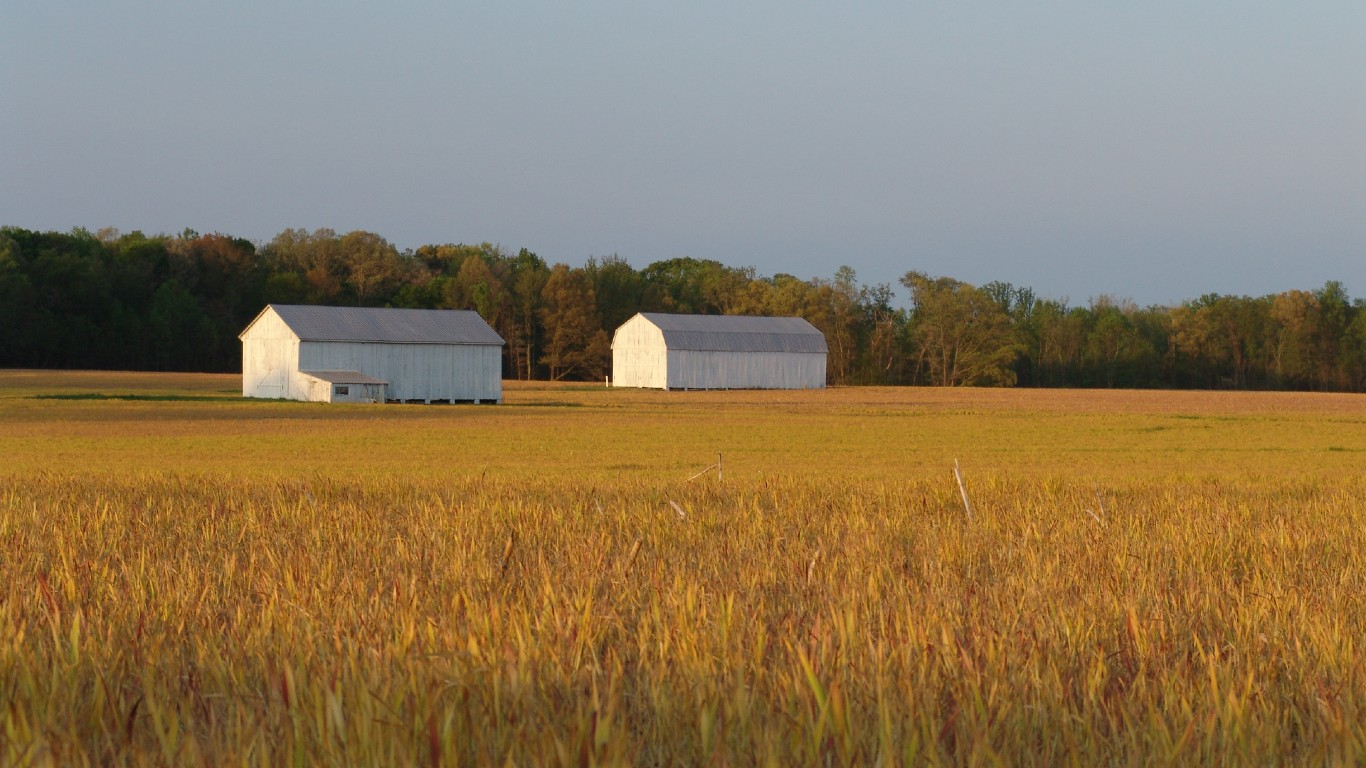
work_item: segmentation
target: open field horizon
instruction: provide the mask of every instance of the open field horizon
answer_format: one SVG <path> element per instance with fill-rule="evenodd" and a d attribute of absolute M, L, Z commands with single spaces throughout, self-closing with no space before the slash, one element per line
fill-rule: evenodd
<path fill-rule="evenodd" d="M 1296 393 L 850 388 L 802 392 L 660 392 L 507 381 L 503 406 L 330 405 L 242 400 L 237 376 L 0 370 L 0 685 L 7 697 L 0 763 L 11 764 L 767 764 L 1352 763 L 1366 756 L 1366 605 L 1366 396 Z M 958 461 L 973 509 L 969 515 L 952 472 Z"/>
<path fill-rule="evenodd" d="M 1122 390 L 1050 390 L 899 387 L 848 387 L 801 391 L 692 391 L 619 390 L 584 383 L 506 382 L 503 406 L 334 405 L 241 399 L 238 375 L 27 371 L 0 371 L 0 448 L 10 459 L 0 473 L 53 468 L 79 458 L 81 471 L 125 471 L 145 467 L 189 473 L 295 476 L 339 473 L 349 477 L 408 471 L 570 477 L 638 477 L 663 482 L 708 466 L 719 452 L 730 476 L 827 475 L 892 482 L 945 474 L 956 459 L 966 467 L 1019 474 L 1126 477 L 1137 467 L 1182 478 L 1216 477 L 1233 473 L 1343 478 L 1366 463 L 1366 397 L 1360 394 Z"/>

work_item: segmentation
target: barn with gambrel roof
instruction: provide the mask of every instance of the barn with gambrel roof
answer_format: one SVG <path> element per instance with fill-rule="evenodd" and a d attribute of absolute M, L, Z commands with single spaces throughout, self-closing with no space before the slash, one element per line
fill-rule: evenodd
<path fill-rule="evenodd" d="M 689 315 L 647 312 L 635 315 L 615 331 L 612 344 L 612 382 L 614 386 L 665 389 L 808 389 L 825 387 L 828 348 L 822 333 L 802 317 L 780 317 Z"/>

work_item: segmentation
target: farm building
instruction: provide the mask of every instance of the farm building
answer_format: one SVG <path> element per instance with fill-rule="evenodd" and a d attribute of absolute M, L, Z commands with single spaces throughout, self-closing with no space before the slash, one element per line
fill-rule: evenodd
<path fill-rule="evenodd" d="M 243 348 L 243 396 L 329 402 L 502 402 L 501 363 L 503 340 L 476 312 L 468 311 L 286 305 L 268 305 L 239 335 Z"/>
<path fill-rule="evenodd" d="M 613 386 L 668 389 L 807 389 L 825 387 L 827 347 L 823 334 L 803 318 L 789 317 L 720 316 L 638 313 L 615 331 L 612 344 Z"/>

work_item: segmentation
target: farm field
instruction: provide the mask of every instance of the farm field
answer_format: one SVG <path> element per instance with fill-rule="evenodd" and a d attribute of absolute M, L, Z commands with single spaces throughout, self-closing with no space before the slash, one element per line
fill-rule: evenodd
<path fill-rule="evenodd" d="M 1366 758 L 1366 398 L 1361 395 L 856 388 L 803 392 L 649 392 L 508 381 L 503 406 L 330 405 L 242 400 L 237 376 L 0 371 L 0 765 L 943 764 L 1359 763 Z M 953 475 L 959 462 L 972 514 Z"/>

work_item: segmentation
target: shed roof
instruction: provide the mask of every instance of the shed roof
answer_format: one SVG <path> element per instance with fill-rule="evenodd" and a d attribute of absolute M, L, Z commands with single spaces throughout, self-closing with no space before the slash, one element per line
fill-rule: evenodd
<path fill-rule="evenodd" d="M 501 345 L 505 342 L 477 312 L 466 310 L 441 310 L 295 305 L 281 305 L 271 304 L 261 314 L 273 310 L 302 341 L 373 342 L 428 344 Z M 246 336 L 250 326 L 240 335 Z"/>
<path fill-rule="evenodd" d="M 770 317 L 723 315 L 693 315 L 658 313 L 639 313 L 663 332 L 666 346 L 670 348 L 704 351 L 812 353 L 828 353 L 828 348 L 822 333 L 802 317 Z"/>
<path fill-rule="evenodd" d="M 300 373 L 333 384 L 359 384 L 372 385 L 386 384 L 390 382 L 357 371 L 343 370 L 301 370 Z"/>

